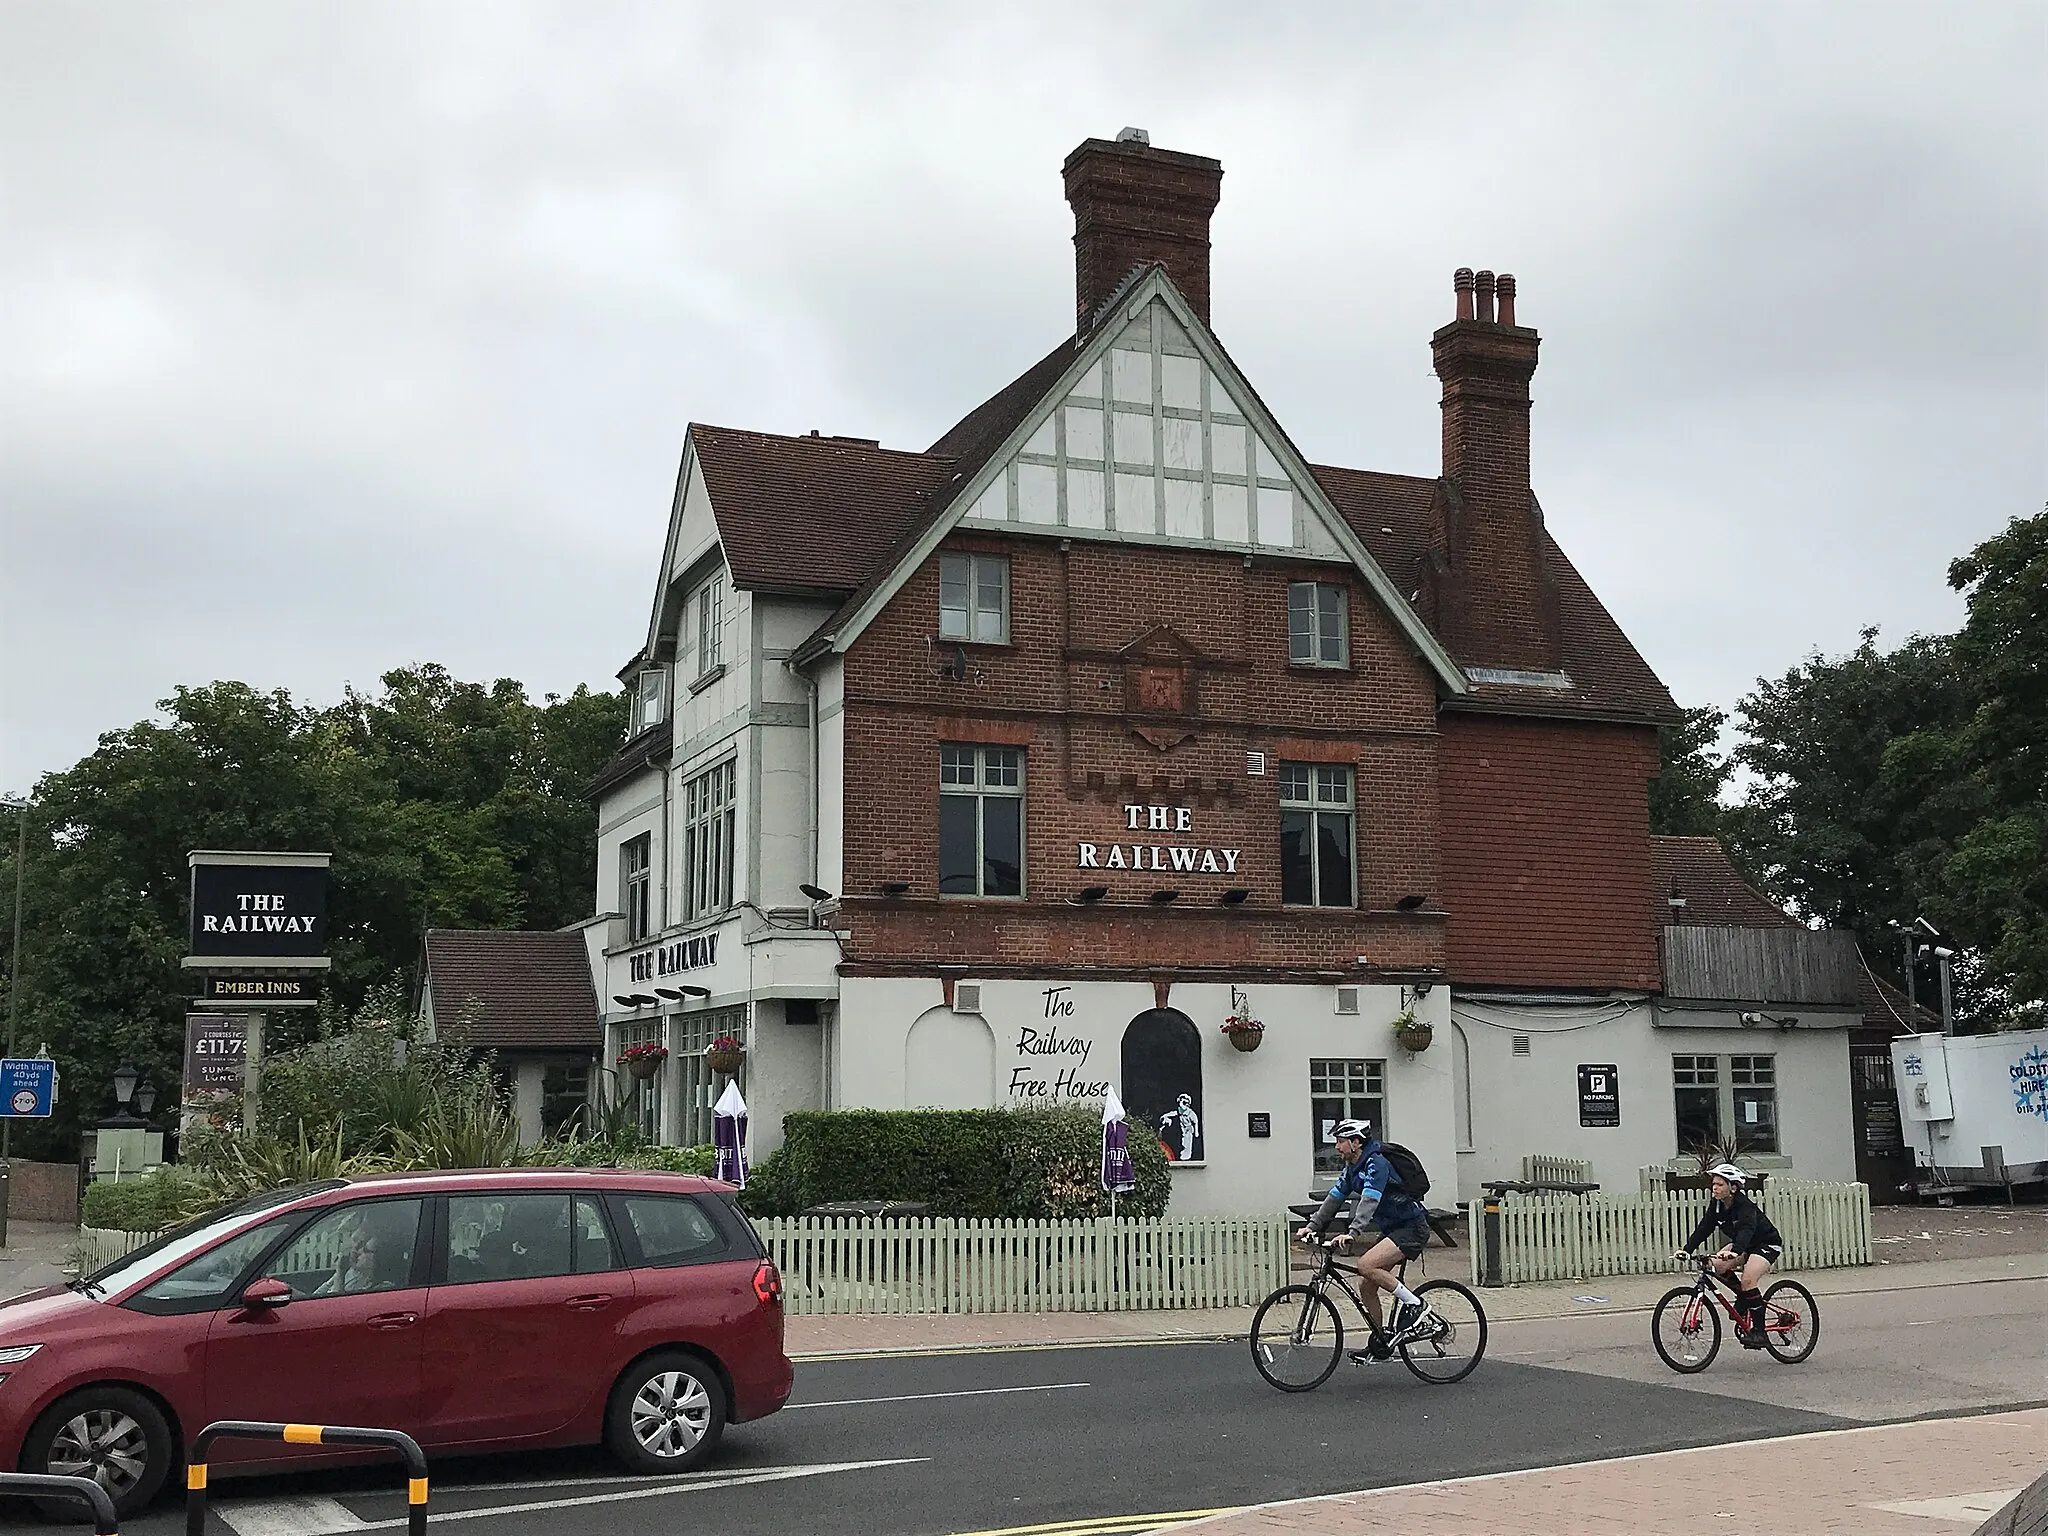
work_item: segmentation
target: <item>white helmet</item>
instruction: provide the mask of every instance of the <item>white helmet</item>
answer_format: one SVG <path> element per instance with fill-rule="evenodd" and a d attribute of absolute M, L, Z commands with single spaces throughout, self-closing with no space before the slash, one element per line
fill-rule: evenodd
<path fill-rule="evenodd" d="M 1370 1122 L 1366 1120 L 1346 1118 L 1338 1121 L 1331 1130 L 1332 1140 L 1343 1139 L 1355 1139 L 1362 1142 L 1370 1138 L 1371 1131 Z"/>
<path fill-rule="evenodd" d="M 1732 1186 L 1739 1188 L 1746 1185 L 1747 1176 L 1739 1167 L 1731 1163 L 1722 1163 L 1708 1170 L 1709 1177 L 1723 1179 Z"/>

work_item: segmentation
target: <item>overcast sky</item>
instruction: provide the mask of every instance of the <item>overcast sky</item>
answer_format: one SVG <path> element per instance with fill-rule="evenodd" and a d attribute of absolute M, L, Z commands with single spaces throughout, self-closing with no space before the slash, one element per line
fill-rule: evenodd
<path fill-rule="evenodd" d="M 1311 460 L 1433 475 L 1440 447 L 1427 337 L 1450 316 L 1456 266 L 1515 271 L 1521 320 L 1544 333 L 1534 420 L 1534 480 L 1555 534 L 1683 704 L 1718 703 L 1875 623 L 1890 641 L 1959 622 L 1946 562 L 2045 497 L 2048 349 L 2048 9 L 2038 5 L 1300 5 L 1280 24 L 1244 4 L 996 7 L 281 3 L 138 5 L 8 0 L 0 32 L 0 789 L 24 790 L 180 685 L 232 677 L 325 703 L 393 666 L 426 661 L 547 691 L 606 684 L 642 638 L 685 422 L 845 433 L 917 449 L 1073 329 L 1071 223 L 1058 168 L 1075 143 L 1131 124 L 1226 167 L 1214 228 L 1214 327 Z"/>

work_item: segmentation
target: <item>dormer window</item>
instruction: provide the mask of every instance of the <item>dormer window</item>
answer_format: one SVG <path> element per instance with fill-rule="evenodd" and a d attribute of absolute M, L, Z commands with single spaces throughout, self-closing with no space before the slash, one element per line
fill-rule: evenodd
<path fill-rule="evenodd" d="M 633 696 L 631 734 L 636 736 L 661 722 L 665 713 L 665 674 L 660 668 L 650 668 L 642 671 L 637 678 Z"/>

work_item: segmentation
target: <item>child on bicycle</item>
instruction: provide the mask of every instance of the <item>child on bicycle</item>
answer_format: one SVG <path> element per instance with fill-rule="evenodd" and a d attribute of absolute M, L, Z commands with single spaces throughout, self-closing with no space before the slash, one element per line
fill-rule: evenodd
<path fill-rule="evenodd" d="M 1368 1230 L 1375 1227 L 1382 1236 L 1359 1256 L 1357 1266 L 1372 1332 L 1367 1350 L 1353 1354 L 1354 1361 L 1384 1361 L 1391 1357 L 1393 1343 L 1422 1317 L 1425 1304 L 1396 1277 L 1396 1265 L 1423 1252 L 1431 1236 L 1424 1205 L 1403 1191 L 1397 1174 L 1373 1137 L 1369 1121 L 1345 1118 L 1336 1124 L 1331 1134 L 1344 1169 L 1318 1209 L 1296 1235 L 1303 1243 L 1320 1239 L 1347 1197 L 1355 1201 L 1347 1232 L 1335 1240 L 1348 1252 L 1363 1246 Z M 1391 1338 L 1383 1322 L 1380 1291 L 1392 1293 L 1397 1303 Z"/>
<path fill-rule="evenodd" d="M 1709 1170 L 1711 1198 L 1703 1218 L 1676 1257 L 1685 1259 L 1718 1228 L 1725 1242 L 1709 1261 L 1714 1272 L 1725 1277 L 1740 1272 L 1736 1306 L 1738 1339 L 1745 1348 L 1763 1348 L 1763 1305 L 1760 1284 L 1782 1252 L 1782 1239 L 1776 1228 L 1745 1192 L 1747 1175 L 1733 1163 L 1723 1163 Z"/>

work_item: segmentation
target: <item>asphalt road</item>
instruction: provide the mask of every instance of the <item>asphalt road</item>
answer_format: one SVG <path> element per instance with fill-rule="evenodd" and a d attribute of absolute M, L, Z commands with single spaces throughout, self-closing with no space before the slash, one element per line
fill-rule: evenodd
<path fill-rule="evenodd" d="M 1497 1323 L 1486 1363 L 1464 1384 L 1423 1385 L 1397 1364 L 1344 1368 L 1319 1392 L 1292 1397 L 1269 1390 L 1253 1372 L 1242 1341 L 848 1360 L 803 1364 L 793 1405 L 772 1419 L 732 1429 L 713 1469 L 664 1483 L 620 1478 L 599 1451 L 482 1459 L 436 1466 L 432 1526 L 525 1536 L 651 1536 L 657 1532 L 859 1531 L 864 1536 L 940 1536 L 1066 1521 L 1091 1523 L 1072 1532 L 1149 1529 L 1130 1517 L 1195 1513 L 1283 1498 L 1831 1428 L 1857 1421 L 2034 1401 L 2048 1396 L 2048 1344 L 2039 1325 L 2048 1282 L 2032 1281 L 1829 1299 L 1815 1359 L 1794 1369 L 1730 1346 L 1702 1378 L 1677 1378 L 1654 1359 L 1643 1313 Z M 395 1468 L 221 1484 L 214 1531 L 240 1536 L 314 1536 L 403 1526 Z M 169 1536 L 183 1527 L 174 1503 L 122 1527 L 131 1536 Z"/>

